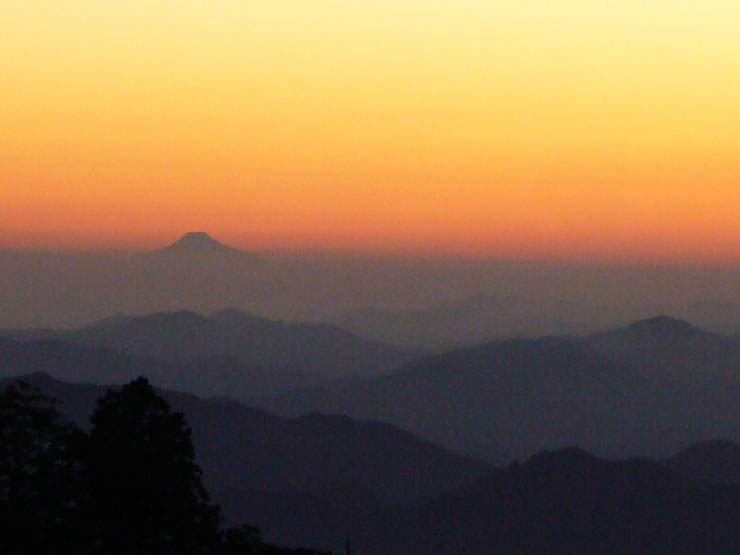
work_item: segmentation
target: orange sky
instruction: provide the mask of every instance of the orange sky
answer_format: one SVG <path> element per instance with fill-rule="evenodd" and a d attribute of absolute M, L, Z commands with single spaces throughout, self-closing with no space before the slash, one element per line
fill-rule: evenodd
<path fill-rule="evenodd" d="M 0 16 L 0 247 L 147 247 L 175 239 L 181 232 L 200 228 L 240 246 L 333 247 L 524 257 L 738 261 L 740 254 L 740 6 L 736 0 L 620 0 L 414 1 L 396 0 L 230 1 L 208 0 L 3 0 Z"/>

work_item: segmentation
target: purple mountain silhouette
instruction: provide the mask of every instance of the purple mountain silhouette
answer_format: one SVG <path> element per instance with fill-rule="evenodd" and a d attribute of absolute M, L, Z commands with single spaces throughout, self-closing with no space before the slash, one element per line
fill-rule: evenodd
<path fill-rule="evenodd" d="M 169 246 L 164 248 L 161 252 L 182 252 L 205 253 L 223 253 L 244 254 L 244 251 L 229 246 L 211 237 L 208 233 L 200 231 L 187 233 Z"/>

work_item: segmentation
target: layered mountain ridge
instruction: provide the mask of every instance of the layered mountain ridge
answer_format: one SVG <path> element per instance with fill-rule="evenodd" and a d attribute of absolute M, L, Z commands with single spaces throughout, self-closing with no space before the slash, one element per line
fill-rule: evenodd
<path fill-rule="evenodd" d="M 715 462 L 716 447 L 737 457 L 740 445 L 725 440 L 691 446 L 664 463 L 646 459 L 608 460 L 574 447 L 540 452 L 526 460 L 498 470 L 437 447 L 390 425 L 360 422 L 346 417 L 315 415 L 286 420 L 230 402 L 208 401 L 189 395 L 160 390 L 175 410 L 183 412 L 192 429 L 197 463 L 203 468 L 205 482 L 216 502 L 222 504 L 228 524 L 251 523 L 263 530 L 265 539 L 289 546 L 302 545 L 342 552 L 346 538 L 351 538 L 352 552 L 364 555 L 412 553 L 468 554 L 505 553 L 736 553 L 740 547 L 740 484 L 725 481 L 722 474 L 696 479 L 690 469 L 673 468 L 673 462 L 690 453 L 693 468 L 709 469 Z M 61 401 L 61 411 L 84 426 L 95 402 L 108 387 L 61 382 L 41 373 L 21 377 Z M 11 380 L 0 380 L 0 388 Z"/>
<path fill-rule="evenodd" d="M 708 333 L 680 321 L 661 317 L 581 338 L 552 338 L 503 340 L 414 360 L 393 374 L 331 388 L 313 387 L 270 398 L 253 400 L 256 405 L 281 414 L 294 415 L 317 410 L 347 414 L 360 418 L 391 422 L 445 446 L 497 462 L 520 459 L 547 448 L 576 444 L 601 455 L 617 457 L 641 453 L 660 458 L 667 456 L 683 445 L 709 437 L 723 436 L 740 441 L 740 369 L 740 341 L 737 337 Z"/>

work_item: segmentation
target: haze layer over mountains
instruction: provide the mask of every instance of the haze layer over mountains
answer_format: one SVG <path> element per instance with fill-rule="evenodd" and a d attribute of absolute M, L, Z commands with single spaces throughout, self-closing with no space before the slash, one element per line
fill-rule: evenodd
<path fill-rule="evenodd" d="M 411 255 L 334 254 L 314 252 L 246 252 L 227 246 L 203 232 L 192 232 L 165 248 L 149 252 L 85 253 L 0 251 L 0 327 L 12 328 L 80 326 L 118 313 L 134 315 L 187 310 L 208 314 L 232 307 L 271 319 L 332 321 L 364 337 L 406 346 L 436 348 L 471 345 L 499 337 L 553 335 L 593 332 L 661 314 L 682 318 L 708 330 L 729 333 L 740 332 L 740 267 L 716 267 L 522 262 L 446 257 L 418 257 Z"/>
<path fill-rule="evenodd" d="M 272 297 L 309 298 L 318 307 L 331 284 L 339 306 L 373 285 L 378 298 L 392 282 L 405 294 L 417 278 L 421 288 L 454 284 L 456 293 L 486 276 L 497 276 L 507 285 L 516 274 L 536 291 L 538 281 L 579 276 L 597 290 L 605 270 L 588 275 L 583 268 L 544 268 L 544 275 L 528 276 L 519 269 L 463 260 L 455 271 L 452 262 L 368 259 L 346 260 L 297 256 L 279 260 L 231 248 L 202 233 L 190 233 L 163 250 L 142 254 L 91 256 L 3 254 L 3 260 L 30 260 L 29 272 L 43 261 L 77 265 L 74 271 L 98 277 L 107 294 L 92 290 L 84 296 L 94 308 L 97 294 L 110 303 L 123 302 L 118 287 L 132 286 L 125 271 L 134 272 L 133 286 L 147 293 L 139 306 L 158 305 L 167 293 L 179 311 L 128 315 L 120 313 L 76 328 L 0 328 L 2 376 L 41 371 L 61 379 L 101 384 L 122 383 L 144 373 L 160 386 L 211 397 L 232 397 L 290 417 L 317 411 L 393 423 L 448 448 L 494 462 L 521 460 L 543 449 L 577 445 L 604 456 L 666 455 L 686 444 L 711 437 L 740 438 L 740 371 L 740 340 L 732 331 L 736 314 L 734 304 L 684 304 L 682 308 L 726 331 L 718 334 L 671 317 L 655 317 L 648 305 L 599 300 L 542 301 L 484 295 L 421 310 L 360 309 L 334 316 L 333 323 L 277 321 L 231 307 L 207 315 L 179 309 L 188 304 L 212 305 L 217 299 L 270 302 Z M 641 268 L 644 289 L 634 292 L 635 300 L 675 272 L 675 288 L 698 277 L 697 273 Z M 76 300 L 73 286 L 45 288 L 47 313 Z M 2 297 L 33 308 L 33 289 L 44 280 L 15 289 L 29 294 Z M 628 283 L 626 268 L 604 286 Z M 626 320 L 632 312 L 651 316 L 638 321 Z M 604 321 L 626 321 L 620 325 L 597 326 Z M 99 274 L 100 264 L 107 265 L 110 274 Z M 424 267 L 430 275 L 418 277 Z"/>
<path fill-rule="evenodd" d="M 251 523 L 261 528 L 269 542 L 341 552 L 349 536 L 357 554 L 444 553 L 644 552 L 735 553 L 740 549 L 740 388 L 739 279 L 736 270 L 517 264 L 485 261 L 249 253 L 224 245 L 204 233 L 191 233 L 163 250 L 134 254 L 0 253 L 0 387 L 20 377 L 60 400 L 63 413 L 85 427 L 95 400 L 107 389 L 145 375 L 188 421 L 205 482 L 231 524 Z"/>

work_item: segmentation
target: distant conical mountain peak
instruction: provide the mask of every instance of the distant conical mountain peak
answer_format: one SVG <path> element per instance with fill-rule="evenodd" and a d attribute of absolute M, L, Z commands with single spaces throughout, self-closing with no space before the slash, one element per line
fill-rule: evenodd
<path fill-rule="evenodd" d="M 202 254 L 204 253 L 225 254 L 247 254 L 243 251 L 229 246 L 215 239 L 205 231 L 194 231 L 186 233 L 162 251 L 167 252 L 194 253 Z"/>
<path fill-rule="evenodd" d="M 171 247 L 196 248 L 212 248 L 227 247 L 227 246 L 213 238 L 206 232 L 200 231 L 186 232 L 181 238 L 171 245 Z"/>
<path fill-rule="evenodd" d="M 215 241 L 207 232 L 203 231 L 192 231 L 186 233 L 182 236 L 181 240 L 190 240 L 194 241 L 201 240 Z"/>

